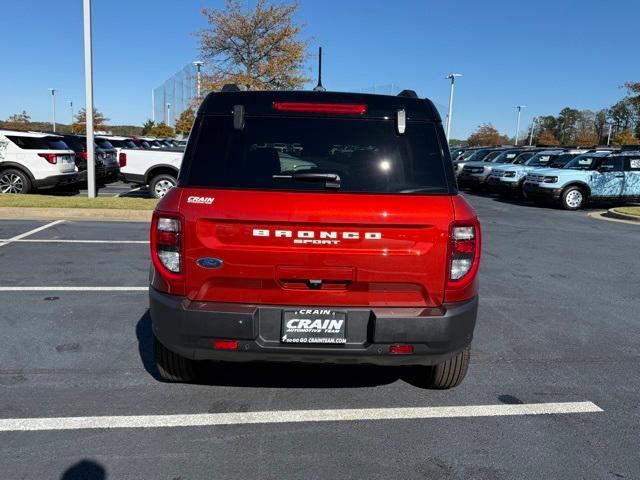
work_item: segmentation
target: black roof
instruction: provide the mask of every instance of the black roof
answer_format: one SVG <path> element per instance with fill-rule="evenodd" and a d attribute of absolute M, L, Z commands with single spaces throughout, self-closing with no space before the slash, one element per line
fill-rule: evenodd
<path fill-rule="evenodd" d="M 339 92 L 291 91 L 230 91 L 209 93 L 198 110 L 199 115 L 231 114 L 235 105 L 243 105 L 247 115 L 284 115 L 273 108 L 273 102 L 333 103 L 352 104 L 366 104 L 367 108 L 365 113 L 361 115 L 338 115 L 342 117 L 353 116 L 365 118 L 376 118 L 391 117 L 396 111 L 404 109 L 408 120 L 421 120 L 441 122 L 440 115 L 432 102 L 428 99 L 413 98 L 409 96 L 397 96 Z M 304 113 L 283 112 L 288 116 L 304 116 Z"/>

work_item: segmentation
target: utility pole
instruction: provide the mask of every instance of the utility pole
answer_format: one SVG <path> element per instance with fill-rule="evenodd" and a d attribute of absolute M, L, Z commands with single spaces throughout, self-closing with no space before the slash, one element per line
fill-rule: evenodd
<path fill-rule="evenodd" d="M 86 132 L 87 164 L 87 172 L 88 198 L 95 198 L 96 194 L 95 175 L 95 152 L 94 143 L 93 106 L 92 38 L 91 11 L 91 0 L 83 0 L 84 45 L 85 75 L 85 88 L 86 102 L 85 106 Z"/>
<path fill-rule="evenodd" d="M 54 88 L 49 88 L 48 91 L 49 89 L 51 95 L 52 109 L 52 130 L 55 134 L 56 130 L 56 115 L 55 106 L 56 108 L 55 101 L 55 95 L 56 89 Z"/>
<path fill-rule="evenodd" d="M 537 117 L 533 117 L 530 133 L 529 140 L 529 146 L 532 146 L 533 134 L 535 129 L 535 125 L 537 121 Z"/>
<path fill-rule="evenodd" d="M 610 144 L 611 137 L 612 131 L 612 123 L 609 123 L 608 127 L 609 125 L 607 140 L 607 146 L 611 145 Z"/>
<path fill-rule="evenodd" d="M 445 77 L 445 79 L 450 79 L 451 81 L 450 88 L 450 92 L 448 112 L 447 118 L 446 129 L 446 138 L 448 143 L 450 135 L 452 116 L 453 101 L 454 91 L 455 79 L 462 76 L 462 74 L 456 73 L 452 73 Z"/>
<path fill-rule="evenodd" d="M 154 124 L 155 122 L 155 93 L 153 88 L 151 91 L 152 115 L 152 120 Z"/>
<path fill-rule="evenodd" d="M 515 135 L 515 140 L 514 145 L 517 146 L 518 144 L 518 137 L 520 125 L 521 110 L 527 106 L 525 105 L 518 105 L 515 107 L 517 110 L 517 125 Z"/>
<path fill-rule="evenodd" d="M 204 62 L 200 61 L 199 61 L 192 62 L 196 68 L 196 93 L 197 91 L 196 97 L 198 104 L 201 102 L 201 68 L 204 64 Z"/>

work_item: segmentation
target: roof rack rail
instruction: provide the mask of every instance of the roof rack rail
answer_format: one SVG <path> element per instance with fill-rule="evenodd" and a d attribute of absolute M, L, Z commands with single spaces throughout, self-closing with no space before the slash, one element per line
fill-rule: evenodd
<path fill-rule="evenodd" d="M 414 98 L 418 98 L 418 97 L 417 93 L 413 90 L 409 89 L 405 89 L 396 95 L 400 97 Z"/>
<path fill-rule="evenodd" d="M 241 90 L 237 84 L 233 83 L 228 83 L 230 84 L 226 84 L 222 87 L 221 92 L 240 92 Z"/>

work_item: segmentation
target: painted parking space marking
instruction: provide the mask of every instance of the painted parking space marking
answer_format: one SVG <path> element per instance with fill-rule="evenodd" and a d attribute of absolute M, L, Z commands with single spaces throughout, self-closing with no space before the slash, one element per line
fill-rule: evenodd
<path fill-rule="evenodd" d="M 99 292 L 112 291 L 124 292 L 131 291 L 148 291 L 148 287 L 132 286 L 0 286 L 0 292 L 39 291 L 65 291 L 80 292 L 84 291 L 88 292 L 99 291 Z"/>
<path fill-rule="evenodd" d="M 66 220 L 57 220 L 26 232 L 8 239 L 2 240 L 0 242 L 0 247 L 8 244 L 22 239 L 26 237 L 34 234 L 61 223 L 62 223 Z"/>
<path fill-rule="evenodd" d="M 0 419 L 0 432 L 76 430 L 87 429 L 145 428 L 165 428 L 255 424 L 267 424 L 313 422 L 331 422 L 455 418 L 572 414 L 604 412 L 601 408 L 589 401 L 552 403 L 430 407 L 317 410 L 264 411 L 204 414 L 73 417 L 55 417 Z"/>
<path fill-rule="evenodd" d="M 150 242 L 146 240 L 92 240 L 70 239 L 0 239 L 0 242 L 23 243 L 63 243 L 96 244 L 149 244 Z"/>

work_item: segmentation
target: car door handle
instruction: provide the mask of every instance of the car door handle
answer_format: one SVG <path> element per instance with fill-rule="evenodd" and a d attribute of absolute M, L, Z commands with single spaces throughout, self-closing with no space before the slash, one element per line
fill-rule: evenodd
<path fill-rule="evenodd" d="M 624 177 L 624 173 L 616 173 L 615 175 L 614 173 L 614 177 L 619 178 L 620 178 Z"/>

